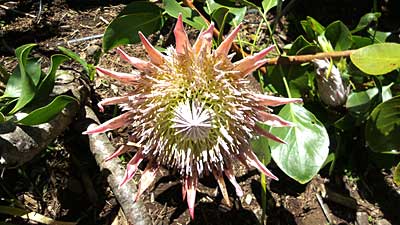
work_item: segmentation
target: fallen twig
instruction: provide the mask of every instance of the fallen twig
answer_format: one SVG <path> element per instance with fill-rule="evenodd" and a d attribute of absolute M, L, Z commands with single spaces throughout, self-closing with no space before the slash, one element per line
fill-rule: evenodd
<path fill-rule="evenodd" d="M 322 198 L 319 193 L 316 193 L 317 200 L 327 220 L 329 224 L 333 224 L 333 222 L 330 215 L 330 210 L 329 210 L 327 205 L 324 203 Z"/>
<path fill-rule="evenodd" d="M 22 12 L 18 10 L 16 10 L 4 5 L 0 5 L 0 8 L 2 8 L 6 10 L 8 10 L 18 14 L 28 16 L 32 18 L 36 18 L 36 16 L 28 13 Z"/>
<path fill-rule="evenodd" d="M 98 165 L 102 171 L 108 173 L 107 180 L 115 196 L 122 208 L 129 223 L 137 225 L 146 225 L 151 224 L 151 220 L 146 208 L 141 200 L 135 202 L 133 197 L 137 189 L 133 182 L 129 182 L 119 188 L 119 184 L 123 180 L 125 169 L 118 158 L 105 162 L 105 159 L 115 151 L 115 149 L 110 142 L 105 134 L 94 134 L 88 136 L 89 140 L 90 150 L 95 158 Z M 94 112 L 89 107 L 85 107 L 86 121 L 82 128 L 82 131 L 88 129 L 92 126 L 96 126 L 99 122 Z"/>

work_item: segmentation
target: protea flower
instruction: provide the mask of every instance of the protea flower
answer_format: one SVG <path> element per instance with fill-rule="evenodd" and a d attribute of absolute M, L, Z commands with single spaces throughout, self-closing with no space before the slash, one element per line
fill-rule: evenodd
<path fill-rule="evenodd" d="M 213 23 L 201 33 L 192 47 L 184 28 L 181 15 L 179 16 L 174 31 L 177 46 L 168 48 L 166 55 L 159 53 L 139 31 L 139 35 L 151 61 L 147 61 L 129 56 L 118 47 L 117 51 L 123 59 L 131 64 L 139 71 L 131 74 L 116 72 L 97 67 L 98 72 L 127 83 L 135 87 L 133 92 L 126 96 L 103 99 L 98 105 L 101 111 L 104 105 L 119 104 L 125 113 L 85 132 L 85 134 L 101 133 L 126 126 L 131 126 L 131 139 L 108 158 L 110 159 L 132 150 L 136 150 L 134 157 L 129 161 L 122 185 L 132 179 L 143 159 L 147 159 L 148 163 L 142 174 L 136 195 L 136 199 L 151 185 L 160 166 L 177 170 L 182 178 L 182 197 L 186 197 L 190 214 L 193 219 L 196 190 L 199 176 L 214 174 L 226 202 L 230 204 L 223 177 L 224 173 L 235 188 L 237 196 L 242 196 L 243 192 L 235 179 L 233 168 L 233 161 L 238 160 L 247 166 L 253 166 L 272 179 L 278 180 L 258 159 L 250 148 L 250 140 L 259 134 L 278 142 L 285 143 L 284 141 L 259 127 L 259 123 L 275 126 L 288 126 L 292 124 L 273 114 L 268 107 L 295 102 L 301 102 L 301 99 L 290 99 L 264 95 L 251 86 L 248 76 L 266 62 L 264 58 L 273 47 L 269 47 L 254 55 L 233 63 L 231 61 L 232 55 L 228 55 L 231 45 L 240 29 L 240 25 L 225 39 L 217 49 L 212 50 Z"/>

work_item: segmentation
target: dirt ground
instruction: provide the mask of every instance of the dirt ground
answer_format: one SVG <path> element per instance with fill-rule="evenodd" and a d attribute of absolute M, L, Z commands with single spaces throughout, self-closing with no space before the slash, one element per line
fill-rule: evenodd
<path fill-rule="evenodd" d="M 181 188 L 178 176 L 168 171 L 144 194 L 143 199 L 154 224 L 269 224 L 273 225 L 286 224 L 308 225 L 317 224 L 356 224 L 361 225 L 374 224 L 379 225 L 400 224 L 400 189 L 394 185 L 390 168 L 381 170 L 373 165 L 367 165 L 363 171 L 356 173 L 343 173 L 328 175 L 328 168 L 323 169 L 309 184 L 301 185 L 289 178 L 273 163 L 268 166 L 281 180 L 268 182 L 266 193 L 266 213 L 262 209 L 262 189 L 259 173 L 254 170 L 248 170 L 238 165 L 236 170 L 237 178 L 243 188 L 244 196 L 239 199 L 234 194 L 233 187 L 228 187 L 233 204 L 231 208 L 224 204 L 215 179 L 206 177 L 200 181 L 195 211 L 196 219 L 191 222 L 186 204 L 180 195 Z M 89 151 L 74 131 L 73 126 L 32 161 L 19 168 L 5 171 L 0 182 L 1 204 L 9 205 L 9 201 L 22 203 L 24 208 L 61 221 L 79 221 L 79 224 L 125 224 L 119 205 L 106 181 L 105 176 L 99 169 Z M 25 43 L 37 43 L 38 47 L 34 49 L 34 56 L 42 57 L 46 63 L 50 55 L 57 52 L 57 46 L 64 46 L 72 50 L 91 63 L 98 62 L 102 67 L 128 71 L 132 69 L 123 62 L 111 51 L 98 58 L 98 54 L 101 50 L 101 39 L 95 38 L 79 42 L 79 38 L 92 37 L 103 33 L 109 21 L 112 21 L 128 1 L 104 1 L 42 0 L 42 10 L 39 15 L 39 0 L 13 1 L 0 1 L 0 5 L 6 6 L 10 9 L 0 8 L 0 61 L 10 72 L 17 62 L 13 57 L 15 48 Z M 130 87 L 98 75 L 92 86 L 94 94 L 88 103 L 93 105 L 102 98 L 120 95 L 128 91 Z M 284 17 L 278 27 L 280 32 L 275 36 L 280 44 L 290 43 L 292 37 L 289 24 Z M 258 20 L 256 12 L 246 15 L 244 35 L 250 37 Z M 16 224 L 30 224 L 27 220 L 0 214 L 0 221 Z M 157 42 L 161 34 L 165 38 L 161 41 L 168 46 L 169 29 L 167 25 L 161 32 L 152 36 L 150 41 Z M 131 45 L 124 48 L 131 54 L 141 58 L 143 51 L 140 46 Z M 128 133 L 119 134 L 111 133 L 110 138 L 114 144 L 122 143 Z M 110 108 L 103 114 L 98 114 L 103 121 L 118 113 L 118 108 Z M 77 63 L 71 62 L 63 65 L 63 69 L 83 70 Z M 351 19 L 360 17 L 358 15 L 349 19 L 349 23 L 355 23 Z M 172 19 L 166 23 L 174 24 Z"/>

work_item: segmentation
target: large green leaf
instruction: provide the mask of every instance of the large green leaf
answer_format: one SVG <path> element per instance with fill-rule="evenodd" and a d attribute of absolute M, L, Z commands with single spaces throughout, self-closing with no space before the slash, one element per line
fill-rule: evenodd
<path fill-rule="evenodd" d="M 138 33 L 140 30 L 146 36 L 151 34 L 155 32 L 161 28 L 163 23 L 162 10 L 157 6 L 153 3 L 149 2 L 144 2 L 140 1 L 138 2 L 132 2 L 124 9 L 123 14 L 120 15 L 109 24 L 104 34 L 103 39 L 103 50 L 106 52 L 111 49 L 118 46 L 128 44 L 138 43 L 140 40 Z"/>
<path fill-rule="evenodd" d="M 269 147 L 269 140 L 266 138 L 262 136 L 257 136 L 250 141 L 251 147 L 251 148 L 256 154 L 260 159 L 264 159 L 264 164 L 269 164 L 271 160 L 271 155 Z M 264 129 L 268 129 L 270 128 L 266 125 L 262 124 L 257 124 L 260 126 Z"/>
<path fill-rule="evenodd" d="M 371 101 L 374 97 L 378 95 L 379 91 L 377 87 L 375 87 L 369 89 L 365 91 L 356 92 L 352 92 L 348 97 L 345 105 L 348 109 L 357 111 L 361 108 L 365 108 L 369 105 L 372 104 Z M 392 82 L 391 84 L 382 87 L 382 101 L 384 101 L 388 100 L 393 97 L 390 88 L 393 84 Z"/>
<path fill-rule="evenodd" d="M 400 95 L 393 98 L 378 105 L 372 112 L 366 124 L 365 131 L 365 136 L 367 144 L 371 149 L 376 152 L 387 153 L 400 153 Z"/>
<path fill-rule="evenodd" d="M 287 144 L 282 144 L 271 141 L 269 141 L 272 157 L 279 167 L 283 171 L 290 177 L 303 184 L 309 181 L 316 175 L 323 165 L 329 153 L 329 136 L 323 124 L 309 111 L 300 105 L 294 104 L 288 104 L 282 108 L 279 114 L 283 119 L 293 122 L 296 126 L 281 128 L 271 128 L 270 132 L 278 137 L 279 137 L 287 142 Z"/>
<path fill-rule="evenodd" d="M 37 109 L 28 114 L 27 116 L 18 121 L 18 123 L 31 126 L 31 125 L 35 125 L 47 122 L 54 118 L 57 115 L 70 103 L 77 100 L 73 97 L 65 95 L 60 95 L 55 98 L 52 102 L 45 106 Z"/>
<path fill-rule="evenodd" d="M 340 21 L 336 21 L 332 23 L 326 28 L 326 29 L 324 33 L 325 36 L 330 42 L 334 48 L 334 50 L 339 51 L 347 50 L 351 47 L 353 43 L 352 40 L 352 36 L 347 26 Z"/>
<path fill-rule="evenodd" d="M 359 49 L 350 55 L 351 60 L 359 69 L 365 73 L 372 75 L 381 75 L 386 74 L 400 67 L 400 44 L 394 43 L 381 43 L 367 46 Z"/>
<path fill-rule="evenodd" d="M 12 110 L 11 109 L 10 114 L 13 114 L 21 109 L 26 105 L 34 98 L 35 94 L 35 89 L 36 89 L 35 85 L 33 81 L 26 71 L 27 59 L 28 61 L 28 56 L 31 50 L 35 45 L 36 44 L 26 44 L 16 49 L 16 56 L 18 61 L 20 74 L 20 79 L 21 94 L 16 104 Z"/>
<path fill-rule="evenodd" d="M 270 9 L 276 6 L 277 6 L 278 0 L 263 0 L 262 3 L 262 7 L 264 11 L 264 13 L 270 12 L 269 11 Z"/>
<path fill-rule="evenodd" d="M 187 7 L 183 7 L 175 0 L 163 0 L 164 6 L 164 8 L 167 14 L 175 18 L 177 18 L 180 13 L 182 14 L 182 18 L 185 23 L 199 30 L 206 28 L 208 26 L 205 21 L 201 18 L 199 14 Z"/>
<path fill-rule="evenodd" d="M 325 30 L 325 27 L 323 26 L 317 21 L 313 18 L 308 16 L 306 20 L 303 20 L 300 22 L 302 27 L 306 33 L 308 37 L 309 38 L 315 40 L 317 36 L 321 35 Z"/>
<path fill-rule="evenodd" d="M 226 4 L 229 2 L 225 2 L 225 4 L 222 4 L 218 3 L 214 0 L 207 0 L 207 9 L 210 15 L 212 14 L 214 18 L 218 18 L 222 16 L 216 16 L 219 14 L 228 14 L 227 16 L 228 18 L 230 14 L 232 17 L 228 20 L 231 25 L 237 25 L 243 21 L 246 11 L 247 7 L 239 7 L 241 8 L 236 7 L 232 7 L 231 4 Z M 222 27 L 221 25 L 221 21 L 216 20 L 218 21 L 216 21 L 220 28 Z M 223 12 L 227 11 L 226 12 L 226 13 Z M 217 15 L 214 14 L 217 13 Z"/>
<path fill-rule="evenodd" d="M 41 100 L 47 98 L 52 91 L 54 86 L 55 80 L 55 75 L 58 68 L 63 62 L 69 59 L 66 55 L 57 54 L 51 56 L 51 64 L 48 72 L 40 84 L 38 88 L 37 94 Z"/>

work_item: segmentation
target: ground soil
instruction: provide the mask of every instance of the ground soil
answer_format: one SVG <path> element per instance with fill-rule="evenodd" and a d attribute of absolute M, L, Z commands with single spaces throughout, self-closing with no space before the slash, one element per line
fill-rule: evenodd
<path fill-rule="evenodd" d="M 231 194 L 232 208 L 225 204 L 213 178 L 205 177 L 200 182 L 196 204 L 196 219 L 191 221 L 188 213 L 187 206 L 179 194 L 181 189 L 179 177 L 170 171 L 164 171 L 164 174 L 143 197 L 145 204 L 154 224 L 297 224 L 301 225 L 318 224 L 400 224 L 398 212 L 400 205 L 400 192 L 393 182 L 390 168 L 381 170 L 373 165 L 366 166 L 364 171 L 357 173 L 341 173 L 328 175 L 328 167 L 307 184 L 301 185 L 289 178 L 272 163 L 268 167 L 280 177 L 280 181 L 268 181 L 266 191 L 266 212 L 262 211 L 262 189 L 259 173 L 254 170 L 249 170 L 238 165 L 236 169 L 237 178 L 244 190 L 244 195 L 241 199 Z M 1 204 L 8 205 L 13 204 L 60 221 L 79 221 L 79 224 L 125 224 L 120 208 L 102 173 L 98 168 L 88 149 L 77 136 L 72 125 L 67 131 L 35 159 L 19 168 L 4 171 L 0 184 Z M 34 51 L 34 56 L 43 58 L 46 64 L 50 55 L 56 52 L 59 45 L 69 48 L 91 63 L 97 63 L 103 67 L 129 72 L 132 69 L 118 58 L 113 50 L 99 57 L 101 50 L 101 39 L 94 39 L 67 44 L 70 40 L 102 34 L 108 24 L 121 10 L 127 1 L 71 1 L 66 0 L 42 1 L 42 11 L 38 17 L 39 0 L 28 0 L 18 2 L 0 1 L 0 4 L 17 11 L 7 10 L 0 8 L 1 29 L 0 34 L 0 61 L 10 72 L 16 64 L 14 49 L 23 44 L 37 42 L 38 46 Z M 98 75 L 93 84 L 93 97 L 87 102 L 97 110 L 94 104 L 102 98 L 120 95 L 131 89 L 120 83 Z M 293 31 L 287 23 L 292 23 L 283 17 L 276 27 L 280 32 L 275 36 L 281 46 L 290 42 Z M 244 38 L 251 38 L 257 26 L 257 13 L 248 13 L 244 23 Z M 167 26 L 164 30 L 150 38 L 153 43 L 159 42 L 160 33 L 165 38 L 160 41 L 167 46 L 171 29 Z M 122 130 L 119 134 L 110 132 L 110 138 L 115 145 L 124 142 L 128 133 Z M 13 224 L 26 224 L 31 222 L 20 218 L 0 214 L 0 219 Z M 138 57 L 144 57 L 141 46 L 131 45 L 124 48 L 131 54 Z M 118 113 L 118 108 L 112 108 L 99 115 L 103 121 Z M 301 11 L 304 6 L 298 4 L 293 7 L 299 18 L 303 15 L 313 15 L 312 11 Z M 81 66 L 70 61 L 61 68 L 82 71 Z M 357 11 L 357 16 L 349 18 L 346 10 L 348 22 L 354 24 L 353 19 L 364 13 Z M 329 10 L 324 12 L 330 15 L 336 15 Z M 233 188 L 229 186 L 230 193 L 234 193 Z M 132 156 L 127 154 L 124 161 Z M 172 19 L 166 23 L 174 24 Z M 270 15 L 270 19 L 274 20 L 274 15 Z"/>

